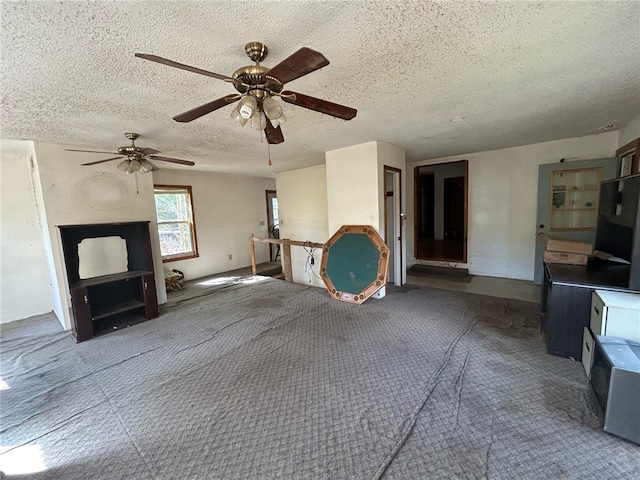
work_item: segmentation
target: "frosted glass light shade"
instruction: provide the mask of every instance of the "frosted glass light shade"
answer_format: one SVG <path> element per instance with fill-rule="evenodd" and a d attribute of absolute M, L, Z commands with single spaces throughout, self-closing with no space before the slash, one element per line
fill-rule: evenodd
<path fill-rule="evenodd" d="M 147 173 L 154 170 L 154 166 L 149 160 L 143 159 L 142 161 L 141 159 L 141 164 L 140 169 L 141 173 Z"/>
<path fill-rule="evenodd" d="M 129 162 L 129 166 L 128 173 L 140 171 L 141 165 L 139 161 L 134 159 Z"/>
<path fill-rule="evenodd" d="M 276 128 L 280 125 L 286 122 L 286 117 L 283 112 L 280 117 L 274 119 L 270 119 L 270 121 L 273 127 Z"/>
<path fill-rule="evenodd" d="M 244 118 L 247 119 L 251 118 L 257 110 L 257 106 L 258 107 L 256 98 L 252 95 L 248 94 L 239 102 L 238 107 L 239 114 Z"/>
<path fill-rule="evenodd" d="M 282 108 L 279 104 L 274 98 L 270 97 L 266 97 L 263 101 L 263 109 L 265 114 L 268 119 L 272 120 L 280 118 L 283 114 Z"/>
<path fill-rule="evenodd" d="M 243 117 L 240 113 L 237 105 L 236 108 L 233 109 L 231 113 L 231 118 L 232 118 L 238 122 L 241 126 L 244 126 L 247 122 L 248 119 Z"/>
<path fill-rule="evenodd" d="M 126 173 L 129 168 L 129 160 L 127 159 L 125 159 L 117 165 L 117 168 Z"/>
<path fill-rule="evenodd" d="M 263 130 L 266 128 L 266 124 L 267 120 L 264 113 L 260 111 L 253 116 L 251 120 L 251 127 L 257 130 Z"/>

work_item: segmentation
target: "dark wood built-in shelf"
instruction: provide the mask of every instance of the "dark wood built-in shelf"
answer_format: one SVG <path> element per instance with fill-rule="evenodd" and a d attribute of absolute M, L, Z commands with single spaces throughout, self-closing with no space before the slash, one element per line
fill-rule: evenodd
<path fill-rule="evenodd" d="M 61 235 L 70 291 L 73 314 L 73 335 L 79 343 L 97 335 L 159 316 L 149 232 L 149 221 L 120 223 L 59 226 Z M 79 278 L 78 244 L 87 238 L 119 236 L 126 241 L 128 266 L 129 271 L 83 279 Z M 121 317 L 128 313 L 140 315 L 139 320 Z"/>
<path fill-rule="evenodd" d="M 98 320 L 112 316 L 118 314 L 127 312 L 145 306 L 144 302 L 137 300 L 130 300 L 126 302 L 123 302 L 99 309 L 92 311 L 92 320 Z"/>
<path fill-rule="evenodd" d="M 79 280 L 70 284 L 70 288 L 77 288 L 86 287 L 120 281 L 139 277 L 149 273 L 153 273 L 152 271 L 142 270 L 136 270 L 134 271 L 130 271 L 108 275 L 102 276 Z"/>

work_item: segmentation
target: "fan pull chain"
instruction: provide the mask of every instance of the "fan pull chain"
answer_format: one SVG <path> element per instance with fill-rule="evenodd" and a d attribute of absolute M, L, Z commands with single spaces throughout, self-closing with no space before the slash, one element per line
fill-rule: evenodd
<path fill-rule="evenodd" d="M 139 194 L 139 187 L 138 172 L 135 172 L 135 176 L 136 190 L 136 194 Z"/>
<path fill-rule="evenodd" d="M 272 166 L 272 162 L 270 152 L 270 145 L 267 141 L 268 149 L 268 166 Z"/>

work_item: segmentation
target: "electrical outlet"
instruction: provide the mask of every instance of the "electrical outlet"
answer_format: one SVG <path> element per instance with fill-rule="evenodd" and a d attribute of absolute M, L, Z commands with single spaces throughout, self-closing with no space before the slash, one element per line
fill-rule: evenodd
<path fill-rule="evenodd" d="M 265 224 L 265 222 L 264 221 L 260 221 L 259 225 L 262 226 L 266 225 Z"/>
<path fill-rule="evenodd" d="M 229 254 L 228 257 L 229 260 L 232 260 L 232 254 Z"/>

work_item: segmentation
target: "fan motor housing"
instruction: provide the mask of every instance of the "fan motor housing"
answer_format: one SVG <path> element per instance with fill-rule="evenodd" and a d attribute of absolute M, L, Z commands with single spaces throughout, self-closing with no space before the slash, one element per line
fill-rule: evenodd
<path fill-rule="evenodd" d="M 240 81 L 232 83 L 237 91 L 243 94 L 255 89 L 263 90 L 270 92 L 280 93 L 283 88 L 283 84 L 277 79 L 268 75 L 270 68 L 257 65 L 252 65 L 238 68 L 231 77 Z"/>
<path fill-rule="evenodd" d="M 118 148 L 118 153 L 122 155 L 129 156 L 133 156 L 140 155 L 141 153 L 141 148 L 134 145 L 130 145 L 128 146 L 123 146 Z"/>

